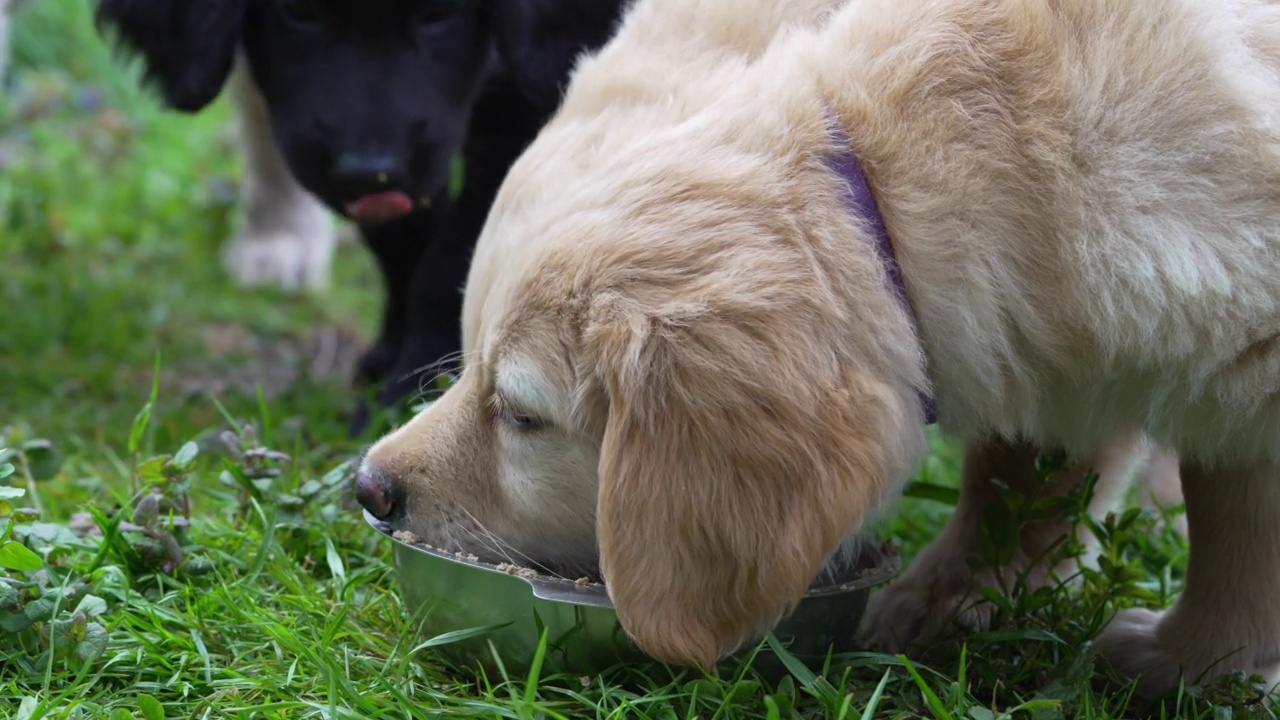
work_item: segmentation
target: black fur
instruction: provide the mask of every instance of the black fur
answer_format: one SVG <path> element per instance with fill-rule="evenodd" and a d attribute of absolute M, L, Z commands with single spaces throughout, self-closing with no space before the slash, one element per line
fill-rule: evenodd
<path fill-rule="evenodd" d="M 147 81 L 157 87 L 169 107 L 195 113 L 215 99 L 229 76 L 237 51 L 243 51 L 253 79 L 267 102 L 273 134 L 297 180 L 337 213 L 348 214 L 348 203 L 373 190 L 372 179 L 382 172 L 388 185 L 418 201 L 419 208 L 399 219 L 360 225 L 365 243 L 376 256 L 384 278 L 386 301 L 380 335 L 360 361 L 358 381 L 379 384 L 377 403 L 396 405 L 460 351 L 461 293 L 476 238 L 505 172 L 557 106 L 575 57 L 608 41 L 626 0 L 156 0 L 99 0 L 97 16 L 102 28 L 114 30 L 121 45 L 142 56 Z M 450 202 L 446 190 L 451 160 L 461 154 L 466 177 L 461 196 Z M 368 415 L 359 412 L 352 430 L 363 428 Z"/>
<path fill-rule="evenodd" d="M 144 75 L 147 81 L 157 86 L 168 106 L 185 112 L 196 112 L 216 99 L 232 68 L 237 42 L 245 11 L 246 0 L 185 0 L 181 2 L 158 2 L 154 0 L 104 0 L 98 8 L 97 19 L 113 26 L 123 44 L 141 51 L 144 57 Z"/>

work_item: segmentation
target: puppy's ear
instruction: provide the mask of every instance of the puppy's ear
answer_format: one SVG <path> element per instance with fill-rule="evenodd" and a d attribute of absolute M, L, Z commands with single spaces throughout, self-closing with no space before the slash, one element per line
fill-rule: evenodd
<path fill-rule="evenodd" d="M 239 40 L 246 0 L 99 0 L 95 14 L 97 25 L 104 33 L 114 31 L 117 44 L 140 55 L 145 63 L 145 81 L 158 87 L 166 105 L 183 112 L 198 112 L 218 96 L 232 69 Z"/>
<path fill-rule="evenodd" d="M 557 107 L 571 71 L 581 53 L 599 48 L 612 37 L 626 3 L 621 0 L 488 0 L 497 48 L 505 66 L 523 93 L 549 112 Z"/>
<path fill-rule="evenodd" d="M 902 403 L 886 384 L 837 360 L 831 347 L 820 347 L 816 331 L 739 319 L 733 322 L 702 316 L 674 322 L 650 318 L 626 320 L 587 330 L 588 349 L 609 397 L 609 409 L 599 468 L 598 529 L 602 566 L 609 592 L 625 630 L 646 653 L 662 661 L 706 668 L 768 630 L 798 602 L 840 543 L 875 509 L 887 502 L 894 486 L 888 443 L 900 438 L 907 419 Z"/>

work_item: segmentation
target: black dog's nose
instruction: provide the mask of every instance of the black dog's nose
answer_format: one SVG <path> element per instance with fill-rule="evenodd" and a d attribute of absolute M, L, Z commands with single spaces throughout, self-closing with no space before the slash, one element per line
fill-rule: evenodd
<path fill-rule="evenodd" d="M 385 519 L 391 515 L 400 501 L 399 493 L 395 487 L 383 474 L 365 467 L 361 467 L 356 476 L 356 498 L 360 505 L 376 518 Z"/>
<path fill-rule="evenodd" d="M 355 196 L 394 189 L 403 182 L 403 168 L 399 159 L 394 154 L 373 152 L 348 152 L 340 155 L 335 165 L 333 173 L 336 180 L 343 185 L 349 195 Z"/>

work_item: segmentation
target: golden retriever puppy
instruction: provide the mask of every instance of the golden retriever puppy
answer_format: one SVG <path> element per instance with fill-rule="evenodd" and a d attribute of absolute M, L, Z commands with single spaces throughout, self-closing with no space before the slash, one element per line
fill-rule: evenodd
<path fill-rule="evenodd" d="M 1185 590 L 1170 611 L 1125 610 L 1098 642 L 1108 659 L 1154 694 L 1187 677 L 1239 668 L 1275 678 L 1280 667 L 1280 280 L 1280 4 L 1258 0 L 861 0 L 822 4 L 781 0 L 638 0 L 610 45 L 580 62 L 558 114 L 507 175 L 477 248 L 466 291 L 463 327 L 466 369 L 443 398 L 370 449 L 356 487 L 370 512 L 435 544 L 493 557 L 526 557 L 559 568 L 599 563 L 623 626 L 643 650 L 662 660 L 707 666 L 777 622 L 864 524 L 889 504 L 925 455 L 924 430 L 935 406 L 941 428 L 995 454 L 973 462 L 1026 468 L 1034 447 L 1065 447 L 1089 464 L 1125 468 L 1145 434 L 1178 457 L 1192 548 Z M 904 597 L 953 593 L 936 572 Z M 882 609 L 870 623 L 900 622 Z"/>

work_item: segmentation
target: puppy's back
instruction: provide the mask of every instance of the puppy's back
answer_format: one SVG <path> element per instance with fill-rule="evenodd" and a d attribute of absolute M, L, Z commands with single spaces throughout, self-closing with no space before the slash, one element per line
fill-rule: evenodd
<path fill-rule="evenodd" d="M 849 0 L 638 0 L 626 12 L 616 37 L 595 54 L 584 56 L 575 71 L 559 115 L 564 116 L 592 115 L 609 110 L 627 111 L 661 105 L 682 119 L 692 107 L 699 107 L 724 84 L 724 72 L 735 73 L 759 58 L 785 28 L 814 28 Z"/>

